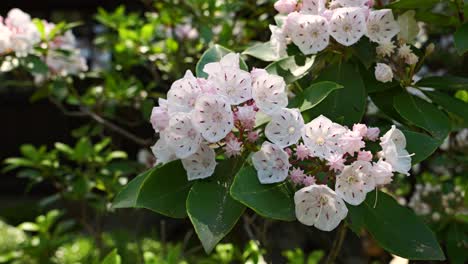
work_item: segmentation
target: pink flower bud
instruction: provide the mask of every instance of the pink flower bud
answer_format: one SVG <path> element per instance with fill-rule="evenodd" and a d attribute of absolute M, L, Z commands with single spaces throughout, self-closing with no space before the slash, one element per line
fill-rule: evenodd
<path fill-rule="evenodd" d="M 365 124 L 354 124 L 353 129 L 353 131 L 359 133 L 359 134 L 361 137 L 365 137 L 367 133 L 368 128 L 367 127 Z"/>
<path fill-rule="evenodd" d="M 152 126 L 156 133 L 158 133 L 163 130 L 168 126 L 169 122 L 169 116 L 167 110 L 167 105 L 164 99 L 160 99 L 160 103 L 159 101 L 160 106 L 157 107 L 153 107 L 150 119 Z"/>
<path fill-rule="evenodd" d="M 287 149 L 284 149 L 287 154 L 291 157 L 292 155 L 292 150 L 289 148 L 285 148 Z"/>
<path fill-rule="evenodd" d="M 303 181 L 303 184 L 306 186 L 308 186 L 316 184 L 316 180 L 314 176 L 306 176 Z"/>
<path fill-rule="evenodd" d="M 305 176 L 304 171 L 298 168 L 293 168 L 289 176 L 292 182 L 297 185 L 302 184 L 304 179 L 305 179 L 306 175 Z"/>
<path fill-rule="evenodd" d="M 295 0 L 278 0 L 274 5 L 274 7 L 279 13 L 284 14 L 288 14 L 295 11 L 296 9 L 297 1 Z"/>
<path fill-rule="evenodd" d="M 359 153 L 358 151 L 358 155 L 357 159 L 361 161 L 365 161 L 369 162 L 372 161 L 373 156 L 371 152 L 369 151 L 360 151 Z"/>
<path fill-rule="evenodd" d="M 259 133 L 256 131 L 252 131 L 250 132 L 249 132 L 247 136 L 247 140 L 252 143 L 256 142 L 259 138 Z"/>
<path fill-rule="evenodd" d="M 375 141 L 379 138 L 380 130 L 378 127 L 369 127 L 367 130 L 367 132 L 365 138 L 371 141 Z"/>

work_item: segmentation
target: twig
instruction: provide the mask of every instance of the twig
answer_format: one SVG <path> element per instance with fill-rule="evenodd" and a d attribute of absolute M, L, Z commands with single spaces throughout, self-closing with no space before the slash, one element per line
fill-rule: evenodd
<path fill-rule="evenodd" d="M 339 228 L 331 249 L 325 264 L 331 264 L 335 263 L 335 261 L 342 247 L 343 242 L 346 236 L 347 231 L 347 227 L 345 223 L 342 223 Z"/>
<path fill-rule="evenodd" d="M 255 241 L 253 242 L 258 243 L 256 238 L 254 234 L 253 233 L 252 229 L 250 227 L 251 223 L 252 223 L 250 218 L 246 215 L 244 213 L 243 218 L 243 225 L 244 229 L 246 232 L 250 240 Z"/>

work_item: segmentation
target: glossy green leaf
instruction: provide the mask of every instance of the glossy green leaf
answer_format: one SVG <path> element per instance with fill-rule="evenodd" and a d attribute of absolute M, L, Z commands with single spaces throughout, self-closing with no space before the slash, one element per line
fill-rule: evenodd
<path fill-rule="evenodd" d="M 329 94 L 323 101 L 307 112 L 312 116 L 317 116 L 324 114 L 329 118 L 336 121 L 341 119 L 345 125 L 352 125 L 360 122 L 364 114 L 365 109 L 366 97 L 365 87 L 362 79 L 356 66 L 349 63 L 334 64 L 322 71 L 321 75 L 317 78 L 317 82 L 328 81 L 334 82 L 344 86 L 344 88 L 336 90 Z"/>
<path fill-rule="evenodd" d="M 222 57 L 223 57 L 228 54 L 234 52 L 222 46 L 216 44 L 212 47 L 205 51 L 198 62 L 196 66 L 196 73 L 197 77 L 204 78 L 208 77 L 208 76 L 203 70 L 205 65 L 209 63 L 216 62 L 220 61 Z M 241 69 L 245 70 L 249 70 L 244 60 L 241 57 L 240 61 L 240 65 Z"/>
<path fill-rule="evenodd" d="M 305 111 L 311 109 L 320 103 L 331 93 L 336 90 L 344 88 L 339 84 L 333 82 L 327 81 L 323 81 L 321 82 L 315 83 L 310 86 L 303 91 L 303 94 L 296 96 L 303 102 L 297 106 L 301 111 Z"/>
<path fill-rule="evenodd" d="M 454 91 L 461 90 L 468 90 L 468 78 L 459 77 L 455 76 L 450 76 L 446 75 L 448 76 L 437 76 L 427 77 L 422 79 L 416 83 L 417 86 L 422 87 L 427 87 L 442 90 Z"/>
<path fill-rule="evenodd" d="M 383 192 L 378 192 L 378 202 L 374 209 L 375 195 L 375 190 L 367 195 L 367 199 L 359 206 L 354 206 L 348 205 L 349 217 L 352 229 L 356 231 L 364 228 L 369 232 L 382 248 L 395 255 L 412 260 L 445 260 L 444 254 L 440 247 L 434 234 L 414 212 L 409 209 L 399 205 L 395 199 Z"/>
<path fill-rule="evenodd" d="M 416 164 L 424 160 L 434 153 L 437 148 L 442 144 L 442 140 L 437 140 L 428 135 L 412 131 L 402 131 L 405 136 L 407 141 L 407 145 L 406 149 L 407 149 L 409 153 L 414 154 L 412 157 L 412 164 Z"/>
<path fill-rule="evenodd" d="M 259 43 L 252 46 L 246 49 L 242 54 L 251 56 L 259 59 L 263 61 L 274 61 L 278 59 L 278 56 L 273 48 L 270 43 L 271 42 L 267 42 L 263 43 Z"/>
<path fill-rule="evenodd" d="M 230 192 L 232 197 L 250 208 L 263 217 L 285 221 L 293 221 L 297 218 L 295 216 L 294 193 L 288 186 L 288 182 L 284 182 L 275 184 L 261 184 L 258 179 L 256 170 L 251 166 L 244 166 L 237 174 L 231 188 Z"/>
<path fill-rule="evenodd" d="M 121 262 L 121 258 L 119 254 L 117 253 L 117 249 L 114 249 L 105 257 L 101 263 L 102 264 L 120 264 Z"/>
<path fill-rule="evenodd" d="M 233 179 L 242 165 L 241 159 L 223 161 L 218 164 L 213 176 L 205 180 L 196 182 L 191 189 L 188 195 L 186 203 L 187 205 L 187 212 L 204 249 L 207 253 L 211 252 L 216 245 L 229 233 L 245 210 L 245 206 L 232 198 L 229 193 L 230 186 Z"/>
<path fill-rule="evenodd" d="M 413 96 L 407 93 L 403 93 L 403 94 L 396 96 L 393 103 L 395 108 L 400 115 L 408 121 L 413 124 L 424 129 L 430 133 L 436 138 L 442 140 L 447 136 L 451 129 L 451 125 L 449 120 L 445 113 L 440 110 L 434 105 L 422 99 Z"/>
<path fill-rule="evenodd" d="M 125 187 L 115 198 L 113 204 L 113 208 L 145 208 L 170 217 L 177 218 L 182 218 L 186 217 L 186 198 L 193 182 L 187 180 L 186 173 L 180 161 L 175 161 L 159 167 L 154 168 L 143 173 L 138 176 L 129 183 Z"/>
<path fill-rule="evenodd" d="M 433 92 L 425 92 L 425 93 L 432 101 L 441 106 L 447 111 L 452 113 L 456 115 L 462 119 L 465 124 L 468 122 L 468 104 L 463 101 L 451 96 L 447 95 L 447 94 L 436 91 L 431 91 Z"/>
<path fill-rule="evenodd" d="M 455 46 L 459 54 L 462 55 L 466 52 L 468 51 L 468 23 L 464 23 L 455 33 L 454 36 L 454 40 Z"/>
<path fill-rule="evenodd" d="M 268 65 L 265 69 L 271 74 L 275 74 L 283 77 L 286 83 L 288 84 L 292 83 L 297 80 L 301 79 L 312 67 L 315 61 L 315 57 L 291 56 L 292 57 L 287 57 L 280 60 L 272 63 Z"/>
<path fill-rule="evenodd" d="M 375 44 L 370 42 L 371 41 L 367 38 L 361 38 L 357 44 L 351 46 L 351 50 L 354 55 L 358 58 L 365 67 L 367 69 L 368 69 L 375 63 L 376 59 L 376 46 Z"/>

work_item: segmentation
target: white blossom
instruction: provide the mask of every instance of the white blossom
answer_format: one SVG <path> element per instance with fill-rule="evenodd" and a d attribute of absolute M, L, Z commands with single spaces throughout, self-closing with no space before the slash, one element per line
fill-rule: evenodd
<path fill-rule="evenodd" d="M 375 68 L 375 76 L 376 80 L 377 80 L 384 83 L 391 82 L 393 79 L 393 72 L 390 66 L 386 64 L 382 63 L 377 63 L 376 67 Z"/>
<path fill-rule="evenodd" d="M 188 69 L 184 77 L 174 82 L 171 87 L 167 94 L 168 108 L 169 113 L 171 114 L 179 112 L 191 112 L 195 105 L 196 99 L 202 94 L 202 90 L 197 80 Z"/>
<path fill-rule="evenodd" d="M 208 81 L 212 82 L 218 94 L 219 94 L 225 97 L 231 105 L 237 105 L 242 103 L 252 98 L 252 83 L 250 73 L 234 67 L 221 67 L 219 71 L 214 74 L 209 74 Z"/>
<path fill-rule="evenodd" d="M 334 0 L 336 3 L 343 7 L 364 7 L 368 0 Z"/>
<path fill-rule="evenodd" d="M 381 43 L 377 46 L 376 51 L 377 55 L 381 56 L 382 57 L 389 57 L 393 54 L 396 47 L 391 40 L 390 42 L 385 42 Z"/>
<path fill-rule="evenodd" d="M 296 218 L 303 224 L 309 226 L 314 226 L 323 231 L 330 231 L 336 228 L 342 220 L 346 217 L 348 210 L 343 200 L 331 189 L 325 185 L 310 185 L 312 186 L 305 187 L 296 192 L 294 196 Z"/>
<path fill-rule="evenodd" d="M 324 9 L 325 11 L 325 4 L 326 0 L 303 0 L 302 3 L 302 7 L 300 11 L 302 13 L 307 14 L 316 15 L 320 14 Z"/>
<path fill-rule="evenodd" d="M 340 144 L 340 139 L 342 135 L 346 132 L 346 129 L 340 125 L 332 122 L 332 121 L 322 115 L 319 116 L 304 126 L 302 133 L 302 137 L 306 146 L 307 146 L 311 153 L 311 156 L 326 159 L 330 157 L 334 154 L 342 154 L 344 153 Z"/>
<path fill-rule="evenodd" d="M 377 185 L 384 185 L 388 184 L 392 181 L 393 173 L 392 174 L 393 169 L 391 164 L 382 160 L 383 159 L 379 159 L 379 161 L 373 164 L 372 169 L 372 174 L 374 178 L 376 186 Z"/>
<path fill-rule="evenodd" d="M 269 28 L 271 32 L 270 43 L 275 53 L 277 58 L 281 58 L 287 56 L 287 42 L 286 35 L 283 29 L 277 26 L 273 25 L 269 25 Z"/>
<path fill-rule="evenodd" d="M 193 115 L 193 123 L 195 127 L 202 135 L 206 140 L 213 143 L 221 140 L 232 130 L 234 126 L 233 113 L 230 104 L 226 101 L 224 97 L 217 95 L 211 95 L 207 94 L 199 97 L 195 104 Z"/>
<path fill-rule="evenodd" d="M 398 24 L 395 20 L 391 9 L 383 9 L 379 10 L 371 11 L 368 18 L 367 23 L 367 33 L 366 35 L 371 41 L 379 43 L 386 43 L 390 42 L 395 35 L 399 33 L 400 29 Z"/>
<path fill-rule="evenodd" d="M 260 73 L 254 77 L 252 89 L 252 96 L 255 101 L 258 108 L 265 113 L 270 115 L 282 108 L 287 107 L 288 101 L 286 90 L 286 84 L 283 78 L 277 75 L 269 74 L 265 72 L 260 72 Z"/>
<path fill-rule="evenodd" d="M 375 182 L 372 176 L 372 166 L 370 162 L 358 160 L 351 164 L 352 165 L 345 166 L 341 173 L 336 178 L 335 193 L 348 203 L 352 205 L 358 205 L 362 203 L 366 198 L 366 194 L 375 188 Z"/>
<path fill-rule="evenodd" d="M 156 159 L 156 161 L 155 165 L 161 164 L 165 164 L 176 159 L 177 159 L 173 150 L 171 149 L 166 141 L 165 137 L 162 133 L 159 140 L 151 147 L 152 152 Z"/>
<path fill-rule="evenodd" d="M 290 165 L 289 162 L 289 157 L 287 153 L 282 149 L 278 146 L 267 141 L 265 141 L 262 145 L 261 149 L 257 152 L 252 155 L 252 162 L 254 166 L 257 171 L 257 175 L 259 180 L 262 184 L 269 184 L 283 181 L 287 178 Z"/>
<path fill-rule="evenodd" d="M 403 133 L 393 125 L 391 129 L 385 134 L 380 138 L 381 142 L 380 144 L 382 148 L 382 156 L 386 162 L 392 165 L 393 171 L 408 175 L 411 168 L 411 156 L 406 149 L 406 139 Z"/>
<path fill-rule="evenodd" d="M 197 179 L 204 179 L 212 176 L 215 170 L 216 164 L 215 155 L 216 157 L 215 151 L 208 146 L 209 145 L 201 144 L 197 152 L 185 159 L 182 159 L 182 164 L 187 173 L 187 176 L 189 181 Z"/>
<path fill-rule="evenodd" d="M 323 50 L 328 46 L 329 42 L 328 21 L 324 17 L 317 15 L 306 15 L 295 12 L 288 15 L 286 26 L 288 35 L 296 46 L 301 50 L 301 52 L 307 55 L 316 53 Z"/>
<path fill-rule="evenodd" d="M 343 45 L 348 46 L 352 45 L 357 42 L 366 32 L 366 21 L 363 8 L 349 7 L 347 8 L 341 8 L 335 9 L 333 15 L 329 24 L 330 33 L 336 41 Z"/>
<path fill-rule="evenodd" d="M 265 130 L 265 134 L 267 138 L 275 144 L 283 148 L 297 143 L 301 137 L 302 128 L 304 127 L 304 121 L 299 109 L 293 109 L 283 108 L 274 114 L 270 123 L 266 126 Z"/>
<path fill-rule="evenodd" d="M 182 159 L 187 157 L 195 153 L 198 149 L 201 143 L 202 139 L 200 132 L 197 131 L 192 123 L 192 115 L 187 113 L 177 113 L 170 117 L 169 123 L 164 132 L 165 137 L 168 144 L 170 148 L 172 148 L 178 158 Z"/>

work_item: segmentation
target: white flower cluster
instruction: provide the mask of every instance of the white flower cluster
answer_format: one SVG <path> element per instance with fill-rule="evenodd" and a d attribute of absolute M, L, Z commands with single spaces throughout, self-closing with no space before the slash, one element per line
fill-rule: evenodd
<path fill-rule="evenodd" d="M 49 76 L 65 76 L 69 74 L 77 74 L 87 70 L 86 59 L 81 55 L 77 46 L 75 37 L 71 31 L 67 31 L 65 34 L 56 36 L 48 42 L 46 46 L 40 46 L 48 48 L 47 55 L 43 56 L 39 53 L 35 52 L 34 48 L 41 43 L 41 35 L 37 27 L 32 20 L 30 15 L 16 8 L 9 11 L 5 19 L 0 17 L 0 56 L 14 52 L 17 57 L 25 57 L 31 54 L 39 55 L 47 65 L 50 71 Z M 55 25 L 46 21 L 40 21 L 44 24 L 45 35 L 48 36 L 54 29 Z M 42 81 L 46 76 L 36 75 L 36 81 Z M 8 70 L 14 67 L 7 67 Z"/>
<path fill-rule="evenodd" d="M 379 132 L 378 128 L 369 128 L 362 124 L 355 124 L 352 129 L 343 126 L 333 122 L 324 116 L 319 116 L 306 125 L 298 109 L 282 109 L 273 114 L 272 121 L 265 127 L 265 135 L 272 143 L 265 141 L 259 151 L 253 154 L 252 162 L 257 171 L 259 181 L 264 184 L 276 183 L 286 180 L 289 174 L 291 181 L 297 185 L 306 185 L 295 193 L 296 215 L 301 223 L 326 231 L 332 230 L 347 216 L 347 209 L 344 202 L 354 205 L 359 205 L 365 200 L 366 194 L 377 187 L 390 183 L 395 172 L 407 174 L 411 167 L 411 156 L 406 150 L 406 140 L 404 134 L 394 126 L 380 139 L 381 152 L 374 154 L 370 151 L 365 150 L 366 140 L 374 141 L 378 139 Z M 296 152 L 294 156 L 290 149 L 283 149 L 296 144 Z M 319 172 L 327 175 L 325 179 L 316 179 Z M 334 190 L 328 187 L 334 178 Z M 301 138 L 304 144 L 299 144 Z"/>
<path fill-rule="evenodd" d="M 398 24 L 395 20 L 391 9 L 372 10 L 372 1 L 362 0 L 304 0 L 298 4 L 296 0 L 279 0 L 275 3 L 275 7 L 281 14 L 287 14 L 287 17 L 281 27 L 275 26 L 269 26 L 272 32 L 271 43 L 281 57 L 285 55 L 287 43 L 291 41 L 306 55 L 318 53 L 326 48 L 330 42 L 330 36 L 338 43 L 345 46 L 350 46 L 356 43 L 365 35 L 372 41 L 380 44 L 389 43 L 393 37 L 399 33 L 400 29 Z"/>
<path fill-rule="evenodd" d="M 408 206 L 414 210 L 418 215 L 429 216 L 432 221 L 437 222 L 443 217 L 452 216 L 458 214 L 468 214 L 467 210 L 464 205 L 464 201 L 465 193 L 460 186 L 455 186 L 452 191 L 446 192 L 442 190 L 441 184 L 434 185 L 430 183 L 415 185 L 415 190 L 409 201 Z"/>
<path fill-rule="evenodd" d="M 395 51 L 397 47 L 391 41 L 389 42 L 381 43 L 376 49 L 377 54 L 381 62 L 377 63 L 375 69 L 375 79 L 383 83 L 390 82 L 394 79 L 394 69 L 407 66 L 405 65 L 413 66 L 417 64 L 419 60 L 418 56 L 414 54 L 409 45 L 403 44 Z"/>
<path fill-rule="evenodd" d="M 159 99 L 159 106 L 152 109 L 151 122 L 156 132 L 160 134 L 160 138 L 152 148 L 158 164 L 163 164 L 176 159 L 181 159 L 189 180 L 206 178 L 212 175 L 216 166 L 215 155 L 215 148 L 222 147 L 227 157 L 240 155 L 246 144 L 251 144 L 258 139 L 258 133 L 254 130 L 256 113 L 260 111 L 266 114 L 272 114 L 286 106 L 288 102 L 286 91 L 286 85 L 282 77 L 275 75 L 268 74 L 265 70 L 257 69 L 248 72 L 240 68 L 240 61 L 239 54 L 230 53 L 217 62 L 206 64 L 203 70 L 208 74 L 208 78 L 197 78 L 188 70 L 184 77 L 174 82 L 169 90 L 167 100 Z"/>

